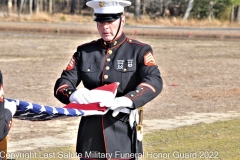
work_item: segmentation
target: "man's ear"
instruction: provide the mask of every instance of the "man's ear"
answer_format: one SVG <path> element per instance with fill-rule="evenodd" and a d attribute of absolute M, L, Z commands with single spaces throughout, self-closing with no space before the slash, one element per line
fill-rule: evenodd
<path fill-rule="evenodd" d="M 122 19 L 121 25 L 124 26 L 125 24 L 125 16 L 122 16 L 121 20 Z"/>

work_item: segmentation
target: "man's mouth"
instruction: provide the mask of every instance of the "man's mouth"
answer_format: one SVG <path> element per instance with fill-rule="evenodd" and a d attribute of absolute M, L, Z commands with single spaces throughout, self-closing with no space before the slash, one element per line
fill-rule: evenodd
<path fill-rule="evenodd" d="M 103 33 L 103 35 L 111 35 L 111 33 Z"/>

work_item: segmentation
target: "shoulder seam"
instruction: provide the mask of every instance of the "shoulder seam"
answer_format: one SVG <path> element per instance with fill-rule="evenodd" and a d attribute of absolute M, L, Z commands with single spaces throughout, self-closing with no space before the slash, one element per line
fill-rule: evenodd
<path fill-rule="evenodd" d="M 80 45 L 79 47 L 81 47 L 89 44 L 96 43 L 101 39 L 97 39 L 99 40 L 96 40 L 86 43 Z"/>
<path fill-rule="evenodd" d="M 136 40 L 127 38 L 127 40 L 126 41 L 131 44 L 135 44 L 143 46 L 146 45 L 144 43 L 137 41 Z"/>

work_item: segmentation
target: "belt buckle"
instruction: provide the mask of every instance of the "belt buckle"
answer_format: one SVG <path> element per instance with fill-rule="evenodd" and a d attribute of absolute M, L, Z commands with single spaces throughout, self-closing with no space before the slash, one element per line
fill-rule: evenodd
<path fill-rule="evenodd" d="M 141 135 L 143 130 L 143 125 L 138 124 L 137 127 L 137 131 L 140 131 Z"/>

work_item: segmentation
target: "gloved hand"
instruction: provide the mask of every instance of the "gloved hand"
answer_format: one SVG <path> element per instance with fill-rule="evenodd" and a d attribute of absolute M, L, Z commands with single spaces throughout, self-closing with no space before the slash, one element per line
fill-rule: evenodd
<path fill-rule="evenodd" d="M 132 100 L 129 99 L 129 98 L 122 96 L 123 97 L 118 97 L 110 101 L 101 102 L 99 105 L 101 106 L 99 107 L 108 107 L 112 110 L 114 110 L 112 114 L 113 117 L 116 117 L 119 113 L 121 110 L 122 109 L 127 107 L 129 108 L 133 108 L 133 104 Z"/>
<path fill-rule="evenodd" d="M 72 93 L 69 99 L 71 101 L 69 102 L 74 102 L 80 104 L 87 104 L 91 103 L 92 99 L 91 97 L 90 90 L 89 90 L 86 88 L 81 88 L 77 90 Z"/>
<path fill-rule="evenodd" d="M 12 114 L 13 117 L 16 112 L 17 107 L 15 102 L 13 101 L 9 102 L 8 100 L 3 101 L 6 102 L 4 104 L 4 108 L 10 110 Z"/>

